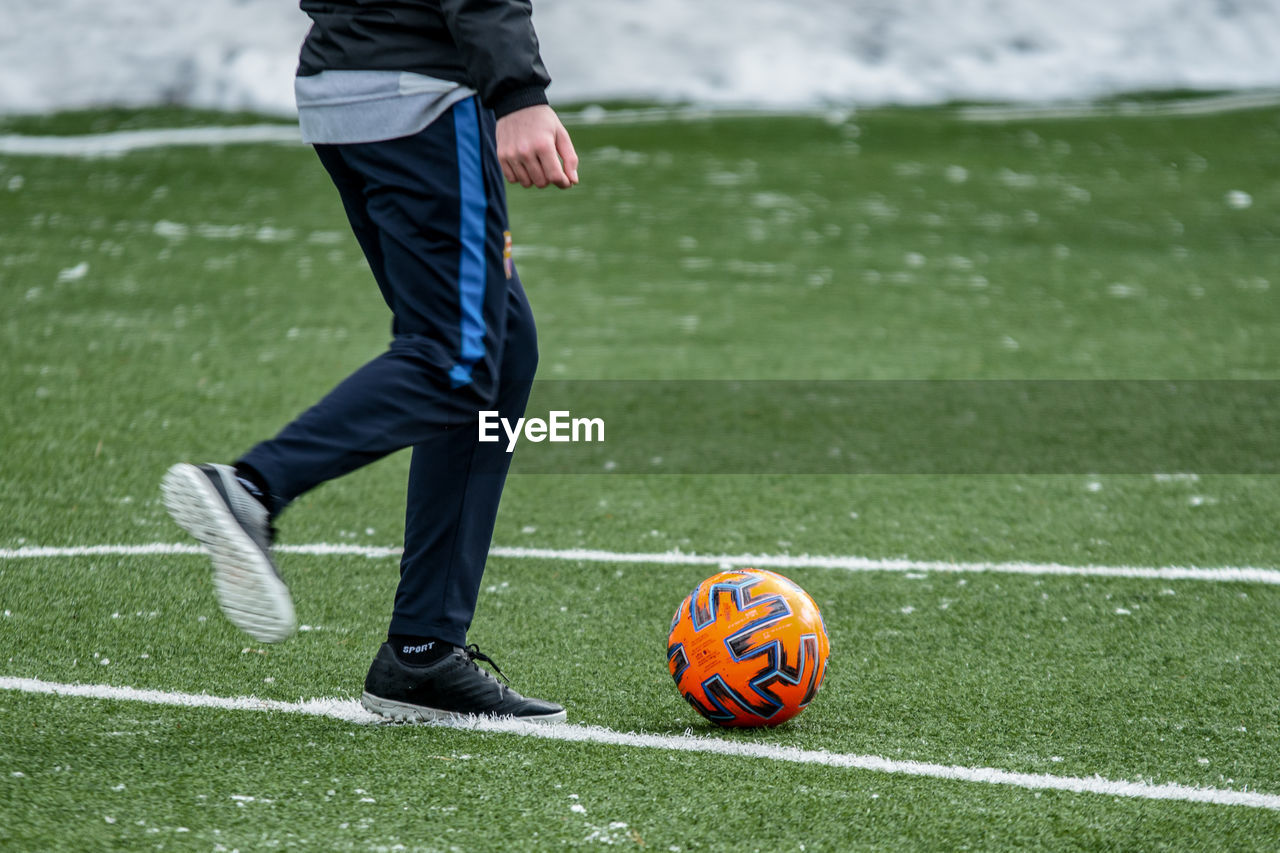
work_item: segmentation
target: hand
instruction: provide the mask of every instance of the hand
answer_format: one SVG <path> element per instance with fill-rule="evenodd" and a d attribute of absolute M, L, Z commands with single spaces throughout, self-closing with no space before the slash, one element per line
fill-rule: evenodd
<path fill-rule="evenodd" d="M 553 109 L 547 105 L 537 105 L 515 111 L 498 119 L 496 129 L 498 158 L 505 177 L 509 182 L 542 188 L 552 185 L 565 189 L 578 183 L 578 159 L 569 135 Z"/>

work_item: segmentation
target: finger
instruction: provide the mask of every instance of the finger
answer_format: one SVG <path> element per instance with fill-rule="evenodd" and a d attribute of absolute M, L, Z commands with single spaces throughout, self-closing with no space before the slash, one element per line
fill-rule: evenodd
<path fill-rule="evenodd" d="M 522 187 L 529 188 L 534 184 L 519 159 L 511 159 L 510 166 L 516 183 L 519 183 Z"/>
<path fill-rule="evenodd" d="M 500 157 L 500 164 L 505 180 L 510 183 L 517 183 L 518 180 L 512 168 L 509 164 L 508 159 Z"/>
<path fill-rule="evenodd" d="M 565 171 L 554 147 L 549 145 L 539 150 L 539 165 L 547 179 L 547 184 L 553 184 L 560 188 L 567 188 L 573 185 Z"/>
<path fill-rule="evenodd" d="M 564 170 L 573 185 L 579 182 L 578 173 L 579 159 L 568 131 L 561 125 L 556 134 L 556 149 L 564 164 Z"/>
<path fill-rule="evenodd" d="M 534 186 L 541 188 L 547 187 L 548 179 L 541 162 L 536 148 L 524 152 L 521 158 L 521 165 L 525 170 Z"/>

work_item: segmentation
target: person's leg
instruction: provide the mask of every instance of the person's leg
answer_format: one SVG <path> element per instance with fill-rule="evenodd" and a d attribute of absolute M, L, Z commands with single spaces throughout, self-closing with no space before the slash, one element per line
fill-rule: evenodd
<path fill-rule="evenodd" d="M 355 231 L 394 318 L 393 339 L 387 351 L 362 367 L 273 438 L 254 447 L 240 461 L 268 487 L 273 514 L 310 489 L 405 447 L 439 444 L 443 435 L 458 430 L 493 400 L 505 317 L 505 281 L 485 274 L 494 264 L 486 243 L 486 184 L 478 178 L 482 155 L 464 151 L 458 139 L 459 127 L 477 126 L 475 101 L 468 99 L 415 137 L 368 144 L 318 147 L 321 158 L 333 176 Z M 501 268 L 501 246 L 496 263 Z"/>
<path fill-rule="evenodd" d="M 398 721 L 465 720 L 469 715 L 510 716 L 529 722 L 564 722 L 567 711 L 556 703 L 522 696 L 477 667 L 475 660 L 490 660 L 473 645 L 465 645 L 490 544 L 499 501 L 511 457 L 502 443 L 479 443 L 475 422 L 453 436 L 414 447 L 406 519 L 406 547 L 390 633 L 398 640 L 416 637 L 420 655 L 404 655 L 404 647 L 387 642 L 379 649 L 366 678 L 361 704 L 369 711 Z M 507 297 L 510 305 L 496 408 L 506 419 L 523 416 L 538 358 L 532 316 L 519 281 L 513 276 Z M 438 479 L 465 482 L 465 488 L 442 495 L 432 486 Z M 433 649 L 420 648 L 433 642 Z"/>
<path fill-rule="evenodd" d="M 465 424 L 436 431 L 414 446 L 407 500 L 405 549 L 389 636 L 376 655 L 367 676 L 361 702 L 367 710 L 398 720 L 465 718 L 469 714 L 516 717 L 528 721 L 559 722 L 567 715 L 558 704 L 521 696 L 478 667 L 474 661 L 489 659 L 466 643 L 510 458 L 500 443 L 479 443 L 477 410 L 489 408 L 512 420 L 523 415 L 538 358 L 533 318 L 514 268 L 504 263 L 506 222 L 505 191 L 494 145 L 492 115 L 469 104 L 454 109 L 462 194 L 472 202 L 463 243 L 472 245 L 471 292 L 484 291 L 485 312 L 493 342 L 472 364 L 451 370 L 453 379 L 497 378 L 488 402 L 471 410 Z"/>
<path fill-rule="evenodd" d="M 512 456 L 503 442 L 479 443 L 474 419 L 462 428 L 444 432 L 414 447 L 406 504 L 405 549 L 389 634 L 437 639 L 456 646 L 463 646 L 473 616 L 501 496 Z M 513 276 L 507 289 L 508 312 L 498 394 L 492 408 L 512 423 L 523 417 L 537 363 L 537 345 L 532 314 L 519 279 Z M 441 490 L 440 483 L 461 483 L 461 488 Z"/>
<path fill-rule="evenodd" d="M 501 443 L 479 443 L 475 411 L 461 428 L 443 430 L 414 446 L 406 503 L 405 548 L 389 635 L 442 640 L 445 645 L 465 646 L 511 456 Z M 507 254 L 508 223 L 504 179 L 497 160 L 492 114 L 469 104 L 455 110 L 455 134 L 458 142 L 461 186 L 472 203 L 483 197 L 484 209 L 474 204 L 465 239 L 477 241 L 476 274 L 481 274 L 488 312 L 498 318 L 489 325 L 495 345 L 497 385 L 492 400 L 484 407 L 513 422 L 522 417 L 537 365 L 537 344 L 533 317 L 525 293 Z"/>

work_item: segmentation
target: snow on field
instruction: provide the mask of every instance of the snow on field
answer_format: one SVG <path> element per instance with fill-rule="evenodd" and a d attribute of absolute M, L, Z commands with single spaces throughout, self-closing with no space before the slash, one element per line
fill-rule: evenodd
<path fill-rule="evenodd" d="M 625 98 L 774 107 L 806 107 L 822 104 L 931 103 L 949 100 L 1050 101 L 1152 89 L 1231 89 L 1280 86 L 1280 2 L 1273 0 L 899 0 L 535 0 L 535 17 L 555 83 L 551 92 L 559 103 Z M 34 112 L 108 104 L 141 105 L 169 103 L 285 114 L 293 111 L 292 72 L 308 22 L 293 0 L 207 0 L 194 4 L 167 0 L 47 0 L 11 5 L 0 38 L 0 112 Z"/>

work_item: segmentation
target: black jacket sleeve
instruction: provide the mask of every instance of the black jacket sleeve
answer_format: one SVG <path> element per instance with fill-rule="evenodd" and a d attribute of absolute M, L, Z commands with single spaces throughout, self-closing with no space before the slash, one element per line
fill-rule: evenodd
<path fill-rule="evenodd" d="M 460 53 L 468 74 L 480 95 L 481 101 L 500 117 L 525 107 L 547 103 L 546 91 L 550 78 L 540 56 L 538 40 L 533 27 L 531 0 L 442 0 L 441 4 L 446 24 Z"/>

